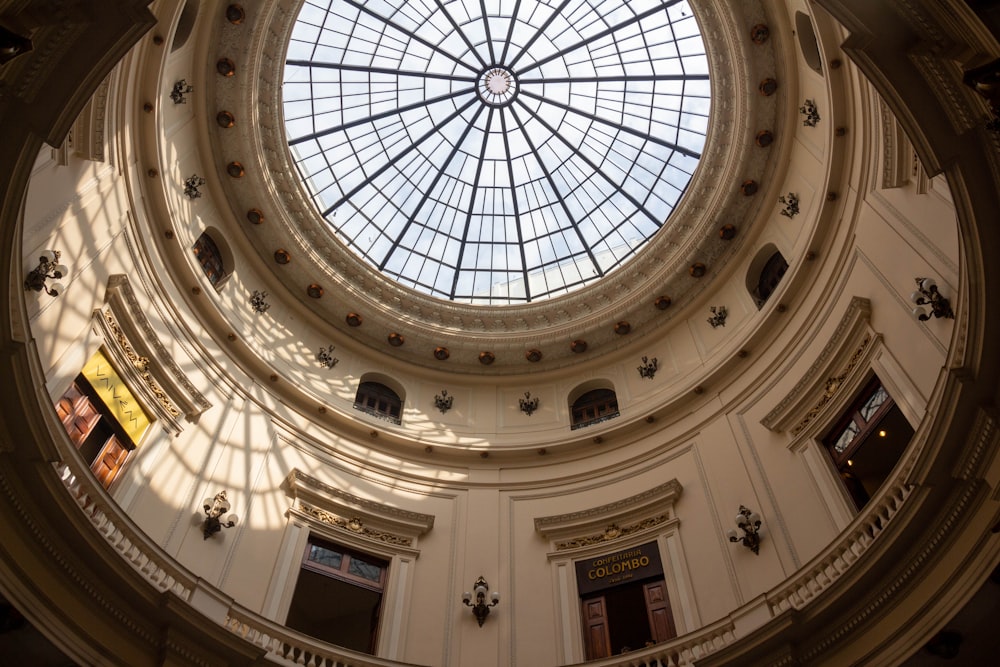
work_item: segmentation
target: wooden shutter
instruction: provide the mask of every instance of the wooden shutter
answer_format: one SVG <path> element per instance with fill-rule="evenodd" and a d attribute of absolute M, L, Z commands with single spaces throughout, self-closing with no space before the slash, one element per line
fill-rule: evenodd
<path fill-rule="evenodd" d="M 643 586 L 651 634 L 654 642 L 663 642 L 676 636 L 676 631 L 669 602 L 665 581 L 661 580 Z"/>
<path fill-rule="evenodd" d="M 606 599 L 602 596 L 582 601 L 586 652 L 586 659 L 590 660 L 610 656 L 610 632 L 607 620 Z"/>
<path fill-rule="evenodd" d="M 101 417 L 100 413 L 90 400 L 81 390 L 75 381 L 56 404 L 57 413 L 74 445 L 79 449 L 94 428 Z"/>
<path fill-rule="evenodd" d="M 116 436 L 112 435 L 107 441 L 91 466 L 92 470 L 100 483 L 106 488 L 113 482 L 129 454 L 129 450 L 124 447 Z"/>

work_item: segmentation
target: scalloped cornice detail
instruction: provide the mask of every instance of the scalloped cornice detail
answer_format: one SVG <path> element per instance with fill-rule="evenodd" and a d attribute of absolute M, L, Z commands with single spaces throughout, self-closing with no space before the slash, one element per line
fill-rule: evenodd
<path fill-rule="evenodd" d="M 445 344 L 451 349 L 451 371 L 482 373 L 476 357 L 480 349 L 513 350 L 531 346 L 552 350 L 538 366 L 553 369 L 577 362 L 565 343 L 584 336 L 597 354 L 611 352 L 631 343 L 614 336 L 607 323 L 627 318 L 642 336 L 665 324 L 680 308 L 666 314 L 648 306 L 658 294 L 668 291 L 679 306 L 696 298 L 709 283 L 691 281 L 684 268 L 693 261 L 702 261 L 716 274 L 738 251 L 741 244 L 719 244 L 715 231 L 721 223 L 738 218 L 747 230 L 759 216 L 760 202 L 740 196 L 736 185 L 748 176 L 767 184 L 777 168 L 776 150 L 755 147 L 752 134 L 762 126 L 773 126 L 782 93 L 763 99 L 746 83 L 774 73 L 775 57 L 772 48 L 749 45 L 745 37 L 748 15 L 764 14 L 759 2 L 738 9 L 723 0 L 709 0 L 694 7 L 705 38 L 714 92 L 707 153 L 667 227 L 611 278 L 571 294 L 530 304 L 500 307 L 471 306 L 439 300 L 388 281 L 339 243 L 302 188 L 284 138 L 279 100 L 284 51 L 300 2 L 283 0 L 261 7 L 252 25 L 234 26 L 219 20 L 219 39 L 241 70 L 235 78 L 213 77 L 215 107 L 230 109 L 253 119 L 223 133 L 210 132 L 214 154 L 243 161 L 248 174 L 240 180 L 221 179 L 234 212 L 256 207 L 267 212 L 269 224 L 242 230 L 259 253 L 269 256 L 274 247 L 286 247 L 297 259 L 295 265 L 283 267 L 279 277 L 299 300 L 297 284 L 317 281 L 327 286 L 327 299 L 307 306 L 343 333 L 384 351 L 379 331 L 398 330 L 407 337 L 407 351 Z M 489 373 L 524 372 L 526 368 L 521 354 L 499 354 Z M 373 326 L 348 332 L 342 323 L 344 311 L 360 311 Z M 399 359 L 429 367 L 435 360 L 401 350 L 389 353 Z"/>
<path fill-rule="evenodd" d="M 670 521 L 673 517 L 673 506 L 683 489 L 678 480 L 674 479 L 643 492 L 612 503 L 567 514 L 536 518 L 534 522 L 536 532 L 553 541 L 554 547 L 558 552 L 616 540 Z"/>

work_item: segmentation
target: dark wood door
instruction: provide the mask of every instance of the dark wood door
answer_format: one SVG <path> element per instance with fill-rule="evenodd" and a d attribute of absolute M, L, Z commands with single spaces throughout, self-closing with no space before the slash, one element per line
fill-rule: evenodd
<path fill-rule="evenodd" d="M 666 641 L 676 636 L 676 629 L 674 623 L 666 588 L 665 581 L 662 580 L 646 584 L 643 587 L 652 638 L 655 643 Z"/>
<path fill-rule="evenodd" d="M 605 598 L 602 596 L 594 598 L 583 600 L 583 615 L 586 651 L 586 659 L 590 660 L 611 656 L 610 635 Z"/>

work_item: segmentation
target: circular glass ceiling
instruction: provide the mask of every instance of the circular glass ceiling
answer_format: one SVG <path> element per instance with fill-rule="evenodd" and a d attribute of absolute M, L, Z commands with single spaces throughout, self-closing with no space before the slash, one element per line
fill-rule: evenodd
<path fill-rule="evenodd" d="M 301 176 L 318 209 L 343 243 L 392 280 L 434 296 L 461 302 L 498 305 L 527 302 L 566 293 L 613 272 L 664 226 L 692 177 L 704 146 L 710 106 L 708 66 L 701 35 L 687 1 L 674 0 L 378 0 L 307 0 L 293 30 L 284 71 L 283 104 L 288 142 Z"/>

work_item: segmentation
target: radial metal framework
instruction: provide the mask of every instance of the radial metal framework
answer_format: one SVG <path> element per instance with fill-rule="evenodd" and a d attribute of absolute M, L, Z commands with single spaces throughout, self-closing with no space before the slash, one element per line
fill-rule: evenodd
<path fill-rule="evenodd" d="M 387 276 L 430 295 L 462 302 L 503 305 L 556 296 L 598 279 L 617 268 L 662 227 L 688 185 L 704 147 L 710 104 L 708 64 L 698 27 L 686 0 L 378 0 L 308 0 L 301 10 L 290 41 L 284 74 L 283 101 L 288 143 L 302 177 L 319 210 L 345 244 Z"/>

